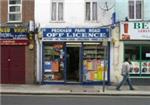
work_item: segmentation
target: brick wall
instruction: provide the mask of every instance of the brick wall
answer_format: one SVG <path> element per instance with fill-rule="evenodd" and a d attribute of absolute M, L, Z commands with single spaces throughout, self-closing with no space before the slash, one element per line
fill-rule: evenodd
<path fill-rule="evenodd" d="M 33 50 L 29 50 L 29 48 L 30 47 L 26 46 L 26 50 L 25 55 L 26 53 L 25 58 L 26 58 L 25 61 L 26 62 L 25 69 L 26 67 L 25 71 L 26 69 L 25 74 L 25 78 L 26 84 L 30 84 L 34 83 L 35 77 L 35 55 L 34 57 L 35 53 L 35 52 L 34 48 Z"/>
<path fill-rule="evenodd" d="M 1 12 L 0 17 L 1 15 L 0 19 L 1 17 L 1 22 L 4 23 L 8 22 L 7 21 L 8 7 L 7 8 L 8 2 L 7 0 L 0 0 L 1 4 L 0 2 L 1 6 Z"/>
<path fill-rule="evenodd" d="M 30 20 L 34 20 L 34 0 L 23 0 L 23 7 L 22 8 L 23 12 L 22 21 L 24 22 L 28 22 Z"/>
<path fill-rule="evenodd" d="M 34 20 L 34 0 L 22 0 L 22 22 L 29 22 L 29 20 Z M 2 22 L 3 23 L 7 23 L 8 13 L 8 0 L 0 0 L 1 4 L 1 16 L 0 14 Z"/>

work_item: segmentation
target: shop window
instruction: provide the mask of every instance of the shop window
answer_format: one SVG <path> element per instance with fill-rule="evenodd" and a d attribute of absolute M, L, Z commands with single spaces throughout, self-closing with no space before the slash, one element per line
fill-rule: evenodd
<path fill-rule="evenodd" d="M 142 0 L 129 0 L 129 19 L 142 19 Z"/>
<path fill-rule="evenodd" d="M 126 45 L 125 48 L 125 57 L 130 57 L 131 60 L 134 61 L 140 60 L 140 50 L 139 46 L 133 45 Z"/>
<path fill-rule="evenodd" d="M 150 46 L 142 46 L 142 60 L 150 60 Z"/>
<path fill-rule="evenodd" d="M 44 77 L 43 75 L 44 82 L 62 81 L 64 81 L 64 45 L 61 43 L 50 43 L 46 42 L 48 43 L 45 42 L 43 46 L 44 47 L 43 49 L 43 53 L 44 57 L 43 61 Z"/>
<path fill-rule="evenodd" d="M 59 1 L 54 0 L 56 1 L 52 1 L 51 6 L 51 21 L 63 21 L 64 20 L 63 17 L 64 17 L 63 14 L 64 16 L 63 11 L 64 7 L 63 2 L 58 0 Z"/>
<path fill-rule="evenodd" d="M 139 77 L 141 76 L 146 77 L 144 76 L 149 76 L 150 74 L 150 49 L 149 45 L 135 45 L 131 44 L 133 45 L 127 44 L 129 45 L 125 45 L 125 57 L 129 56 L 131 59 L 131 61 L 132 65 L 131 63 L 130 75 L 133 76 L 139 76 Z"/>
<path fill-rule="evenodd" d="M 144 74 L 150 74 L 150 46 L 146 45 L 148 46 L 144 45 L 142 47 L 142 53 L 141 57 L 142 55 L 141 59 L 142 57 L 141 66 L 141 73 Z"/>
<path fill-rule="evenodd" d="M 100 44 L 83 44 L 83 81 L 99 81 L 103 80 L 104 64 L 104 47 Z"/>
<path fill-rule="evenodd" d="M 97 19 L 97 2 L 86 2 L 86 14 L 85 12 L 86 16 L 85 18 L 86 20 L 87 21 L 96 21 Z"/>
<path fill-rule="evenodd" d="M 22 20 L 22 0 L 9 0 L 8 4 L 9 2 L 8 7 L 8 22 L 21 22 Z"/>
<path fill-rule="evenodd" d="M 125 45 L 125 58 L 128 57 L 130 57 L 132 65 L 131 64 L 132 68 L 130 70 L 130 74 L 140 74 L 140 60 L 139 62 L 140 58 L 140 47 L 136 45 Z"/>

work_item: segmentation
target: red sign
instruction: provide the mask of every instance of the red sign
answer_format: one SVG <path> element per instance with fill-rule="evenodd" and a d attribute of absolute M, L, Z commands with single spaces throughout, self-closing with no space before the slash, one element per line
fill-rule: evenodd
<path fill-rule="evenodd" d="M 28 40 L 0 40 L 0 45 L 28 45 L 29 41 L 28 43 Z"/>

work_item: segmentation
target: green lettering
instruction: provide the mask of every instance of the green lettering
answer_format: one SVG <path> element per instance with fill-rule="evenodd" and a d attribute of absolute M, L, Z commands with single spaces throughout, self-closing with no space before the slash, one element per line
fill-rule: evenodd
<path fill-rule="evenodd" d="M 141 24 L 139 23 L 134 23 L 134 28 L 136 29 L 140 29 L 141 28 Z"/>
<path fill-rule="evenodd" d="M 149 24 L 148 23 L 144 23 L 143 25 L 144 29 L 149 29 L 150 27 L 148 26 Z"/>

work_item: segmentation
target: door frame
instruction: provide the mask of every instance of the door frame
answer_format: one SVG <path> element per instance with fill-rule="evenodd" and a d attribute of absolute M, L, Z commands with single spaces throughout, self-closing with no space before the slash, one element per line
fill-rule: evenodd
<path fill-rule="evenodd" d="M 65 46 L 65 65 L 64 78 L 64 82 L 67 83 L 82 83 L 82 59 L 83 61 L 82 53 L 83 55 L 82 50 L 82 43 L 80 42 L 78 43 L 66 43 Z M 67 47 L 78 47 L 79 49 L 79 73 L 78 71 L 79 75 L 79 81 L 68 81 L 67 78 L 67 55 L 66 57 L 67 51 Z"/>

